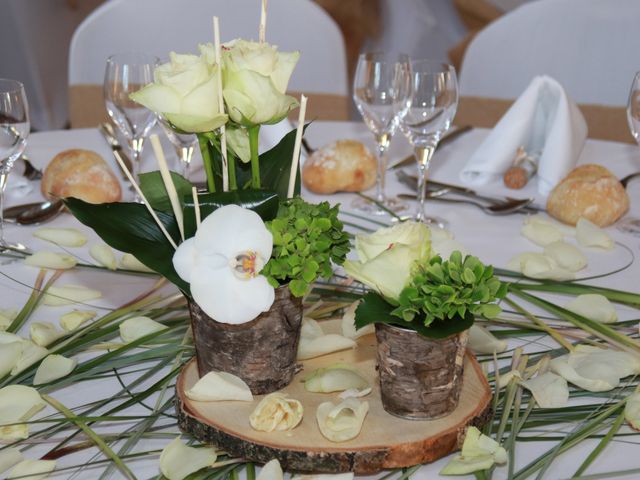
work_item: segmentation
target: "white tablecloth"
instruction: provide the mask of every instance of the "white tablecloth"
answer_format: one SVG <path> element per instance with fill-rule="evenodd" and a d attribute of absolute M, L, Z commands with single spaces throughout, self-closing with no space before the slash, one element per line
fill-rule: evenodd
<path fill-rule="evenodd" d="M 428 211 L 447 220 L 451 231 L 472 253 L 497 266 L 504 266 L 513 254 L 540 249 L 518 234 L 524 216 L 489 217 L 474 207 L 429 202 Z M 59 283 L 82 284 L 103 291 L 104 297 L 90 303 L 102 312 L 117 307 L 150 287 L 155 281 L 151 278 L 94 272 L 85 269 L 66 272 Z M 97 151 L 113 165 L 109 149 L 96 129 L 44 132 L 30 136 L 27 152 L 34 164 L 44 166 L 58 152 L 68 148 L 87 148 Z M 640 149 L 632 145 L 590 140 L 585 146 L 580 162 L 600 162 L 620 176 L 640 169 Z M 432 163 L 433 179 L 457 183 L 458 171 L 488 132 L 478 128 L 437 152 Z M 38 270 L 0 258 L 0 308 L 19 308 L 26 302 Z M 607 230 L 621 245 L 612 252 L 588 251 L 589 266 L 584 276 L 604 273 L 632 260 L 631 255 L 640 256 L 640 239 L 622 233 L 612 227 Z M 355 138 L 373 145 L 371 136 L 360 123 L 314 122 L 308 129 L 307 140 L 315 148 L 339 138 Z M 626 437 L 626 442 L 613 442 L 588 473 L 638 467 L 636 437 Z M 52 393 L 69 407 L 111 395 L 116 385 L 115 380 L 84 382 Z M 545 478 L 556 479 L 569 477 L 595 445 L 591 442 L 586 442 L 557 459 Z M 637 292 L 640 270 L 637 259 L 630 267 L 619 273 L 592 281 L 599 285 Z M 51 249 L 51 245 L 32 237 L 35 227 L 8 225 L 4 234 L 10 240 L 19 240 L 35 250 Z M 516 462 L 521 466 L 550 447 L 539 443 L 525 443 L 517 451 Z M 129 466 L 141 479 L 157 474 L 157 457 L 129 462 Z M 57 322 L 59 316 L 69 310 L 58 307 L 39 307 L 32 320 Z M 536 186 L 532 184 L 516 194 L 498 184 L 486 186 L 484 191 L 498 195 L 536 196 Z M 77 227 L 87 231 L 90 241 L 87 247 L 98 240 L 97 236 L 83 227 L 69 214 L 64 214 L 49 225 Z M 311 201 L 328 200 L 341 203 L 348 211 L 355 194 L 340 194 L 326 197 L 303 193 Z M 412 478 L 421 479 L 434 479 L 447 460 L 444 459 L 424 467 Z M 631 215 L 640 216 L 640 180 L 628 188 L 632 201 Z M 391 156 L 394 160 L 404 157 L 410 150 L 403 138 L 392 140 Z M 27 197 L 8 194 L 8 205 L 37 199 L 41 196 L 36 189 Z M 87 452 L 59 459 L 59 467 L 75 464 L 88 456 Z M 389 192 L 408 191 L 390 173 L 388 184 Z M 618 308 L 622 320 L 638 318 L 637 310 Z M 149 147 L 144 153 L 143 170 L 154 169 Z M 50 449 L 50 445 L 41 445 L 26 453 L 31 458 Z M 146 446 L 161 448 L 168 442 L 165 438 L 146 442 Z M 505 478 L 506 469 L 498 467 L 493 478 Z M 81 258 L 88 259 L 87 249 L 73 249 Z M 78 478 L 98 478 L 93 470 L 82 474 Z M 530 348 L 543 339 L 528 337 Z M 127 414 L 141 413 L 142 407 L 128 409 Z M 69 478 L 69 472 L 60 472 L 53 478 Z M 543 205 L 544 199 L 538 197 L 535 202 Z M 201 174 L 201 168 L 196 168 L 196 175 Z M 26 327 L 21 333 L 28 336 Z M 354 218 L 345 216 L 350 222 Z M 633 475 L 625 478 L 638 478 Z"/>

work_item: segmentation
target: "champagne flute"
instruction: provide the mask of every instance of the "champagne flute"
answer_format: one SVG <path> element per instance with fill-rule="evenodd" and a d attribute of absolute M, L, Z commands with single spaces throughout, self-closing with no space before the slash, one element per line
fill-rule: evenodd
<path fill-rule="evenodd" d="M 388 211 L 397 212 L 407 209 L 407 204 L 395 197 L 386 197 L 385 192 L 385 183 L 387 156 L 390 141 L 397 128 L 397 105 L 403 102 L 407 93 L 406 89 L 409 66 L 409 60 L 408 55 L 385 52 L 360 54 L 354 79 L 353 90 L 353 99 L 367 127 L 374 135 L 377 146 L 378 161 L 375 203 L 362 198 L 353 202 L 354 208 L 367 213 L 384 214 Z"/>
<path fill-rule="evenodd" d="M 140 169 L 140 159 L 145 139 L 156 122 L 156 117 L 155 113 L 132 100 L 130 94 L 153 82 L 155 68 L 159 63 L 159 59 L 154 56 L 142 53 L 124 53 L 110 56 L 107 60 L 104 83 L 104 95 L 107 112 L 114 123 L 126 139 L 132 152 L 133 170 L 132 175 L 137 183 Z"/>
<path fill-rule="evenodd" d="M 636 72 L 630 90 L 627 107 L 627 118 L 631 134 L 640 146 L 640 72 Z M 620 231 L 636 236 L 640 236 L 640 218 L 634 217 L 627 217 L 618 222 L 617 227 Z"/>
<path fill-rule="evenodd" d="M 0 79 L 0 250 L 8 249 L 25 249 L 20 244 L 12 245 L 4 240 L 4 195 L 9 174 L 15 162 L 22 154 L 26 146 L 26 141 L 30 131 L 30 125 L 27 100 L 22 83 L 9 79 Z"/>
<path fill-rule="evenodd" d="M 456 74 L 454 68 L 450 65 L 436 61 L 426 60 L 411 61 L 410 84 L 410 91 L 405 101 L 398 110 L 400 128 L 413 146 L 418 167 L 418 188 L 419 200 L 414 220 L 443 227 L 447 224 L 444 220 L 436 217 L 425 216 L 424 207 L 426 192 L 428 168 L 435 149 L 442 135 L 448 130 L 455 115 L 458 101 L 458 91 Z"/>
<path fill-rule="evenodd" d="M 180 162 L 181 168 L 180 174 L 186 179 L 189 180 L 189 168 L 198 139 L 196 135 L 191 133 L 180 133 L 175 130 L 166 119 L 160 116 L 160 123 L 167 137 L 173 146 Z"/>

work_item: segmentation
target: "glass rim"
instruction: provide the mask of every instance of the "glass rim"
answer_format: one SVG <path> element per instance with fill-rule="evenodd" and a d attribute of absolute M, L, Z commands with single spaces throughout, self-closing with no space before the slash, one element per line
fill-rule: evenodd
<path fill-rule="evenodd" d="M 362 59 L 369 60 L 377 58 L 393 57 L 403 60 L 410 61 L 410 57 L 406 53 L 398 51 L 370 51 L 368 52 L 364 52 L 359 54 L 359 60 Z"/>
<path fill-rule="evenodd" d="M 160 63 L 160 58 L 153 54 L 143 52 L 135 51 L 131 51 L 129 52 L 121 52 L 112 54 L 107 57 L 106 63 L 109 64 L 120 63 L 124 63 L 134 65 L 139 65 L 152 63 L 156 65 Z M 121 61 L 118 57 L 122 57 Z"/>
<path fill-rule="evenodd" d="M 24 84 L 18 80 L 7 78 L 0 78 L 0 90 L 4 93 L 9 93 L 20 92 L 24 91 Z M 8 88 L 3 87 L 7 85 Z"/>

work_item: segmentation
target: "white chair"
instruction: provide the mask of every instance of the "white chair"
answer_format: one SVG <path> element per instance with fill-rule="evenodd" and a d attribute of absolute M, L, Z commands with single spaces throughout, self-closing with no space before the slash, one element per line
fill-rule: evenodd
<path fill-rule="evenodd" d="M 509 99 L 517 98 L 535 75 L 546 74 L 559 81 L 577 103 L 616 106 L 625 106 L 634 71 L 640 70 L 640 51 L 633 39 L 640 16 L 640 0 L 539 0 L 524 5 L 504 15 L 481 31 L 469 45 L 464 58 L 460 75 L 460 95 Z"/>
<path fill-rule="evenodd" d="M 220 20 L 221 42 L 240 37 L 257 40 L 261 0 L 110 0 L 92 13 L 77 29 L 71 41 L 69 63 L 70 111 L 72 126 L 93 126 L 104 114 L 104 106 L 100 107 L 99 116 L 87 107 L 102 101 L 102 92 L 96 88 L 102 85 L 106 59 L 111 54 L 129 51 L 142 51 L 166 59 L 170 50 L 182 53 L 196 52 L 198 43 L 213 42 L 212 16 L 217 15 Z M 311 94 L 308 110 L 318 118 L 348 118 L 348 85 L 345 47 L 340 30 L 326 12 L 310 0 L 271 0 L 268 4 L 266 39 L 283 51 L 300 50 L 301 57 L 289 84 L 289 91 Z"/>

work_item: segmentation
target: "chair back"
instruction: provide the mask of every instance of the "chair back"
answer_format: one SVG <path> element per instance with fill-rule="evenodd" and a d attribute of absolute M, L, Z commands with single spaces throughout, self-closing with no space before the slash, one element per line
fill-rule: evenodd
<path fill-rule="evenodd" d="M 72 127 L 95 126 L 106 117 L 102 93 L 104 70 L 107 57 L 117 52 L 138 51 L 153 54 L 166 61 L 171 50 L 181 53 L 197 53 L 198 43 L 213 42 L 212 17 L 219 16 L 221 41 L 225 42 L 239 37 L 257 40 L 260 15 L 260 0 L 110 0 L 97 9 L 78 27 L 71 41 L 69 60 L 70 114 Z M 306 93 L 310 97 L 307 118 L 347 119 L 349 112 L 347 68 L 344 42 L 340 30 L 327 13 L 310 0 L 271 0 L 268 4 L 266 36 L 268 42 L 277 46 L 282 51 L 300 50 L 301 57 L 289 84 L 289 91 Z"/>

